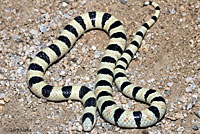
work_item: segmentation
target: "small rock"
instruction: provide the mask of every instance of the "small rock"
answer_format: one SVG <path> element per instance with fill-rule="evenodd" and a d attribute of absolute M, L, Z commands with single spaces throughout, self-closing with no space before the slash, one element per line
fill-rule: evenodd
<path fill-rule="evenodd" d="M 190 103 L 188 104 L 186 109 L 189 110 L 194 106 L 192 105 L 194 104 Z"/>
<path fill-rule="evenodd" d="M 170 10 L 171 15 L 172 14 L 175 14 L 176 12 L 176 10 L 174 8 Z"/>
<path fill-rule="evenodd" d="M 121 3 L 125 5 L 127 2 L 127 0 L 120 0 Z"/>
<path fill-rule="evenodd" d="M 186 84 L 187 83 L 192 82 L 193 78 L 192 77 L 188 77 L 186 78 L 185 79 Z"/>
<path fill-rule="evenodd" d="M 5 105 L 5 104 L 4 100 L 0 100 L 0 105 Z"/>
<path fill-rule="evenodd" d="M 191 47 L 194 47 L 194 41 L 192 39 L 188 42 L 190 42 Z"/>
<path fill-rule="evenodd" d="M 68 4 L 65 2 L 63 2 L 62 5 L 63 7 L 67 7 Z"/>
<path fill-rule="evenodd" d="M 59 74 L 61 76 L 66 76 L 66 71 L 62 70 Z"/>
<path fill-rule="evenodd" d="M 191 93 L 192 91 L 191 87 L 186 87 L 185 91 L 188 93 Z"/>
<path fill-rule="evenodd" d="M 184 132 L 184 127 L 180 126 L 177 130 L 177 132 Z"/>
<path fill-rule="evenodd" d="M 0 93 L 0 99 L 1 99 L 5 98 L 5 94 L 4 93 Z"/>
<path fill-rule="evenodd" d="M 39 118 L 38 120 L 35 121 L 36 124 L 39 124 L 40 122 Z"/>
<path fill-rule="evenodd" d="M 196 115 L 199 119 L 200 117 L 200 110 L 197 111 L 193 113 Z"/>
<path fill-rule="evenodd" d="M 195 90 L 197 87 L 195 83 L 192 83 L 190 86 L 195 93 Z"/>
<path fill-rule="evenodd" d="M 107 130 L 112 128 L 112 126 L 107 123 L 102 123 L 103 128 Z"/>
<path fill-rule="evenodd" d="M 65 13 L 64 16 L 66 19 L 71 19 L 73 18 L 69 15 Z"/>
<path fill-rule="evenodd" d="M 169 96 L 171 93 L 171 91 L 170 90 L 166 90 L 165 89 L 164 94 Z"/>
<path fill-rule="evenodd" d="M 81 5 L 85 5 L 87 2 L 87 0 L 82 0 L 81 3 Z"/>
<path fill-rule="evenodd" d="M 92 46 L 92 50 L 95 51 L 96 50 L 96 46 Z"/>
<path fill-rule="evenodd" d="M 90 82 L 90 77 L 86 76 L 85 78 L 84 76 L 84 81 L 88 82 L 89 80 Z"/>
<path fill-rule="evenodd" d="M 183 114 L 184 116 L 185 117 L 189 116 L 185 113 Z"/>
<path fill-rule="evenodd" d="M 80 65 L 82 61 L 83 60 L 79 58 L 77 61 L 77 64 Z"/>
<path fill-rule="evenodd" d="M 196 125 L 193 125 L 192 128 L 192 129 L 196 131 L 200 128 Z"/>
<path fill-rule="evenodd" d="M 116 126 L 115 131 L 119 131 L 120 129 L 121 128 L 117 127 Z"/>
<path fill-rule="evenodd" d="M 82 130 L 82 126 L 80 125 L 78 125 L 77 129 L 80 133 Z"/>
<path fill-rule="evenodd" d="M 96 59 L 100 57 L 101 53 L 102 52 L 95 52 L 94 55 L 95 60 Z"/>
<path fill-rule="evenodd" d="M 50 17 L 48 13 L 45 13 L 46 11 L 42 9 L 41 8 L 41 12 L 45 14 L 41 14 L 43 15 L 40 17 L 41 22 L 43 22 L 43 23 L 47 21 L 48 21 L 48 20 Z"/>
<path fill-rule="evenodd" d="M 155 81 L 155 79 L 153 78 L 149 80 L 146 81 L 149 83 L 151 83 Z"/>
<path fill-rule="evenodd" d="M 200 16 L 199 17 L 198 15 L 197 20 L 200 21 Z"/>
<path fill-rule="evenodd" d="M 83 45 L 82 50 L 82 52 L 85 53 L 86 51 L 86 49 Z"/>
<path fill-rule="evenodd" d="M 20 42 L 21 41 L 21 37 L 18 35 L 12 35 L 12 38 L 14 42 Z"/>
<path fill-rule="evenodd" d="M 198 88 L 198 94 L 200 94 L 200 88 Z"/>
<path fill-rule="evenodd" d="M 40 31 L 43 33 L 47 32 L 47 28 L 45 24 L 41 24 L 40 27 Z"/>
<path fill-rule="evenodd" d="M 54 22 L 51 23 L 51 27 L 54 31 L 57 27 L 57 24 Z"/>
<path fill-rule="evenodd" d="M 36 130 L 35 133 L 37 134 L 41 134 L 40 130 Z"/>
<path fill-rule="evenodd" d="M 24 68 L 22 67 L 18 67 L 17 71 L 15 71 L 19 74 L 23 74 L 24 72 Z"/>
<path fill-rule="evenodd" d="M 187 103 L 187 98 L 184 96 L 182 96 L 179 100 L 184 103 Z"/>
<path fill-rule="evenodd" d="M 5 98 L 4 96 L 4 100 L 7 104 L 10 100 L 10 98 L 6 96 Z"/>
<path fill-rule="evenodd" d="M 174 117 L 178 120 L 179 119 L 184 119 L 185 118 L 183 114 L 177 113 L 177 115 L 176 113 Z"/>
<path fill-rule="evenodd" d="M 192 102 L 194 105 L 197 101 L 197 97 L 192 97 Z"/>
<path fill-rule="evenodd" d="M 38 31 L 33 29 L 31 29 L 30 32 L 32 34 L 35 36 L 39 35 L 38 34 Z"/>
<path fill-rule="evenodd" d="M 166 9 L 163 10 L 164 14 L 168 14 L 168 10 Z"/>
<path fill-rule="evenodd" d="M 142 134 L 148 134 L 150 133 L 146 130 L 142 130 Z"/>
<path fill-rule="evenodd" d="M 169 82 L 168 84 L 167 82 L 168 87 L 172 87 L 173 86 L 173 82 Z"/>

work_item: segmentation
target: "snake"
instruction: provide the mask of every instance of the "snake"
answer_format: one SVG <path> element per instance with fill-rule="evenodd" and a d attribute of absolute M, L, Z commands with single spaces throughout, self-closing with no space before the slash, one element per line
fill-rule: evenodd
<path fill-rule="evenodd" d="M 96 123 L 96 113 L 98 109 L 101 116 L 108 122 L 123 128 L 143 128 L 151 126 L 158 122 L 164 117 L 166 110 L 166 102 L 163 96 L 157 90 L 145 88 L 132 84 L 126 75 L 126 70 L 133 57 L 139 48 L 147 30 L 156 22 L 160 14 L 160 6 L 156 3 L 151 1 L 147 1 L 142 5 L 145 6 L 150 5 L 154 7 L 155 12 L 150 19 L 140 26 L 138 30 L 135 34 L 130 44 L 127 44 L 127 39 L 124 25 L 115 17 L 108 13 L 93 11 L 85 13 L 76 17 L 67 24 L 57 38 L 53 43 L 37 53 L 30 62 L 27 73 L 27 77 L 28 85 L 32 93 L 39 97 L 52 101 L 77 100 L 82 102 L 84 109 L 82 117 L 82 125 L 84 131 L 91 131 Z M 109 37 L 109 42 L 101 59 L 100 66 L 97 72 L 95 87 L 95 91 L 92 90 L 85 86 L 80 85 L 58 86 L 53 86 L 46 83 L 44 77 L 45 72 L 50 65 L 65 55 L 73 46 L 78 39 L 87 31 L 93 29 L 99 29 L 105 31 Z M 129 110 L 125 110 L 117 105 L 113 98 L 112 87 L 114 82 L 119 91 L 126 96 L 136 100 L 136 101 L 143 102 L 149 105 L 149 107 L 143 110 L 137 111 Z"/>

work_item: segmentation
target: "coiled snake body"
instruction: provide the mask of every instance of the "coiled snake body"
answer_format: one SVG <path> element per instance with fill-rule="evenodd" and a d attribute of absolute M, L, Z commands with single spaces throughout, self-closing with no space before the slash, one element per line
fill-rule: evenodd
<path fill-rule="evenodd" d="M 96 120 L 96 109 L 98 108 L 99 113 L 103 116 L 104 119 L 112 124 L 128 128 L 138 128 L 150 126 L 154 124 L 164 116 L 166 109 L 166 102 L 160 93 L 155 90 L 140 87 L 134 85 L 127 79 L 125 71 L 132 58 L 140 46 L 142 40 L 147 30 L 155 23 L 159 16 L 160 12 L 159 6 L 154 2 L 149 1 L 144 3 L 144 6 L 151 5 L 155 7 L 155 14 L 146 22 L 142 25 L 136 33 L 131 43 L 126 47 L 126 34 L 124 30 L 124 27 L 120 21 L 110 14 L 102 12 L 89 12 L 76 17 L 68 24 L 66 26 L 59 37 L 52 44 L 41 51 L 33 58 L 28 69 L 28 83 L 31 90 L 34 94 L 47 100 L 58 101 L 72 99 L 81 101 L 84 105 L 84 112 L 82 118 L 82 123 L 84 131 L 90 131 L 94 127 Z M 50 65 L 69 51 L 80 36 L 86 31 L 95 28 L 106 30 L 110 38 L 109 43 L 101 60 L 100 67 L 97 73 L 97 78 L 95 87 L 96 91 L 95 93 L 85 86 L 52 86 L 47 84 L 43 79 L 45 71 Z M 150 107 L 141 111 L 133 111 L 125 110 L 116 105 L 117 104 L 113 101 L 112 92 L 112 84 L 113 80 L 121 92 L 127 96 L 143 102 L 148 103 Z"/>

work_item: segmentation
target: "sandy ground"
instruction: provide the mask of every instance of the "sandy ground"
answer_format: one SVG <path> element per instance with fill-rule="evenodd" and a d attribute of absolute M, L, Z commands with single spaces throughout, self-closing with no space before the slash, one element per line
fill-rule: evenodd
<path fill-rule="evenodd" d="M 72 19 L 76 16 L 89 11 L 102 11 L 107 12 L 117 17 L 126 27 L 129 42 L 140 25 L 146 21 L 154 12 L 153 7 L 142 7 L 143 2 L 138 0 L 127 0 L 127 2 L 122 2 L 119 0 L 53 0 L 0 0 L 0 133 L 7 134 L 11 133 L 18 134 L 22 133 L 45 134 L 68 134 L 84 133 L 80 122 L 83 108 L 80 102 L 72 101 L 66 101 L 57 103 L 46 101 L 37 97 L 31 93 L 27 85 L 26 78 L 27 69 L 31 59 L 37 52 L 48 45 L 57 37 L 64 26 Z M 164 0 L 166 1 L 153 0 L 161 6 L 161 15 L 156 24 L 147 33 L 141 47 L 129 67 L 127 72 L 130 80 L 134 83 L 149 88 L 155 88 L 163 94 L 167 103 L 167 111 L 165 116 L 162 121 L 151 127 L 144 129 L 123 129 L 112 125 L 106 122 L 98 115 L 98 119 L 95 128 L 89 133 L 94 134 L 103 134 L 120 133 L 127 134 L 131 133 L 146 134 L 200 134 L 200 100 L 199 102 L 200 94 L 200 0 Z M 45 75 L 45 80 L 52 85 L 83 84 L 93 89 L 97 70 L 99 66 L 99 62 L 109 38 L 105 32 L 94 30 L 84 34 L 77 42 L 70 53 L 49 68 Z M 147 106 L 129 99 L 125 97 L 114 88 L 114 98 L 119 105 L 127 109 L 140 110 Z"/>

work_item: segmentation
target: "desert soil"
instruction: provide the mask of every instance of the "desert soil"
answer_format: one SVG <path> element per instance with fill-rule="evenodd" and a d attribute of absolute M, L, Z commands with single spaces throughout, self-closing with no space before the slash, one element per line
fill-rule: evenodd
<path fill-rule="evenodd" d="M 142 7 L 144 1 L 136 0 L 42 0 L 1 0 L 0 3 L 0 133 L 5 134 L 13 133 L 20 134 L 22 133 L 27 134 L 82 134 L 81 117 L 83 110 L 82 103 L 75 101 L 51 102 L 38 98 L 30 92 L 27 84 L 26 75 L 28 66 L 31 60 L 38 51 L 51 44 L 54 39 L 59 35 L 65 25 L 76 16 L 89 11 L 102 11 L 110 13 L 122 21 L 126 28 L 129 43 L 134 34 L 143 23 L 150 18 L 154 11 L 151 6 Z M 96 125 L 92 131 L 87 133 L 96 134 L 133 134 L 199 134 L 200 132 L 200 27 L 200 0 L 153 0 L 161 6 L 161 15 L 157 22 L 148 32 L 145 37 L 141 47 L 127 70 L 127 74 L 130 80 L 135 84 L 149 88 L 157 89 L 165 97 L 167 104 L 167 111 L 165 117 L 159 122 L 153 126 L 143 129 L 125 129 L 109 124 L 98 115 L 98 119 Z M 95 79 L 101 57 L 108 42 L 109 38 L 105 32 L 98 30 L 93 30 L 86 33 L 77 41 L 75 46 L 71 49 L 70 53 L 54 64 L 46 71 L 45 80 L 49 83 L 53 85 L 83 84 L 94 90 Z M 125 109 L 141 110 L 148 106 L 127 98 L 117 91 L 116 87 L 114 86 L 113 96 L 117 103 Z"/>

